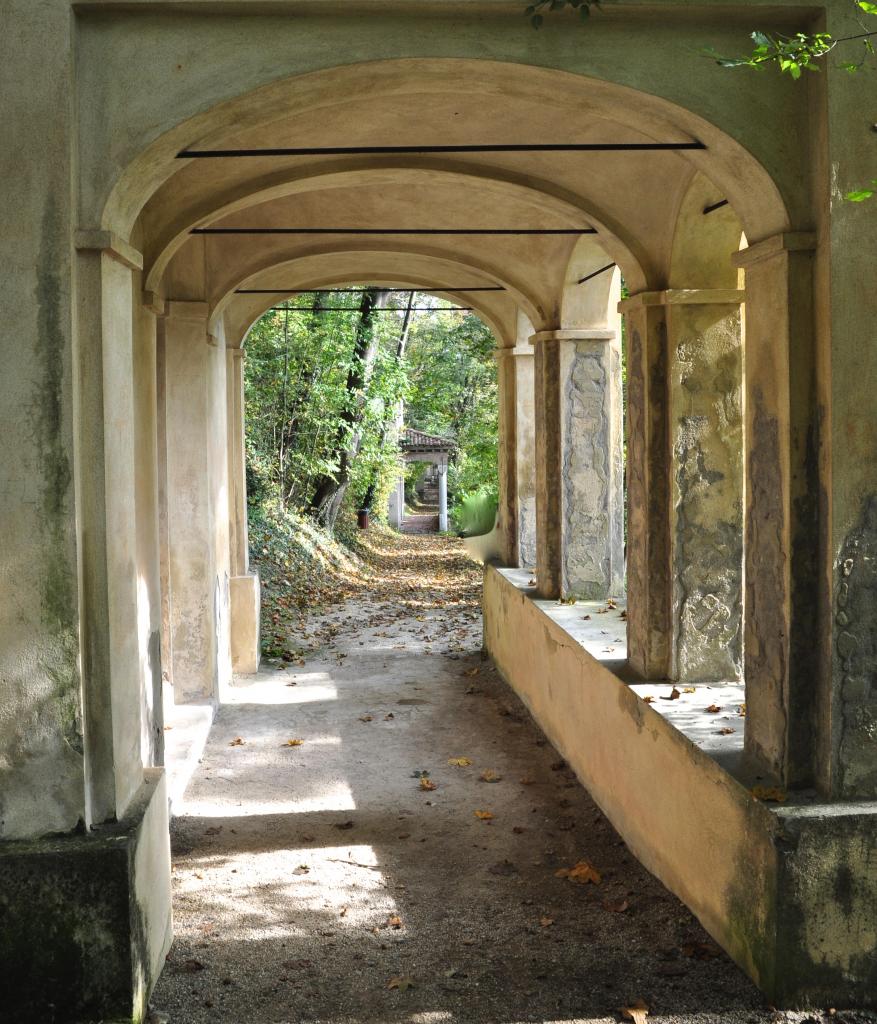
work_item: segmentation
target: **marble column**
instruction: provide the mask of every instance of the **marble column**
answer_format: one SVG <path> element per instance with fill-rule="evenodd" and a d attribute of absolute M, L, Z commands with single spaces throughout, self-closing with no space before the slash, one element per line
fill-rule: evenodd
<path fill-rule="evenodd" d="M 551 598 L 604 599 L 624 592 L 623 501 L 623 435 L 620 342 L 615 331 L 598 329 L 542 331 L 531 337 L 535 354 L 534 392 L 535 416 L 537 545 L 537 578 L 540 595 Z"/>
<path fill-rule="evenodd" d="M 439 519 L 439 532 L 447 532 L 449 524 L 448 521 L 447 464 L 445 461 L 441 461 L 438 465 Z"/>

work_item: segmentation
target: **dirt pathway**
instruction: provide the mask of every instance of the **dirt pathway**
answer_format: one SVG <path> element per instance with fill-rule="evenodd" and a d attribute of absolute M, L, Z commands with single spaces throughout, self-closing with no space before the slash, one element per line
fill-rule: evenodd
<path fill-rule="evenodd" d="M 500 679 L 480 657 L 479 569 L 466 559 L 458 542 L 434 536 L 371 540 L 383 579 L 344 606 L 309 622 L 304 664 L 269 669 L 236 684 L 232 702 L 223 706 L 173 829 L 176 940 L 153 1002 L 174 1024 L 314 1022 L 330 1024 L 498 1024 L 618 1020 L 618 1008 L 641 998 L 651 1007 L 650 1021 L 751 1022 L 773 1020 L 757 991 L 708 938 L 687 910 L 642 869 Z M 601 881 L 575 881 L 557 874 L 585 860 L 597 870 Z"/>

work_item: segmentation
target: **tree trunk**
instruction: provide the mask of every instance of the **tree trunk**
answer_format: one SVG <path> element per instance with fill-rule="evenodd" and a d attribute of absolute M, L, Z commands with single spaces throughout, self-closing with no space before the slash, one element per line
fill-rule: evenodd
<path fill-rule="evenodd" d="M 315 520 L 328 529 L 333 529 L 350 480 L 352 464 L 361 446 L 360 428 L 365 408 L 365 391 L 377 353 L 377 341 L 373 324 L 374 311 L 384 307 L 389 293 L 376 289 L 370 289 L 363 294 L 353 350 L 346 381 L 347 401 L 342 412 L 336 438 L 338 469 L 334 474 L 326 474 L 318 479 L 309 507 L 309 512 Z"/>
<path fill-rule="evenodd" d="M 408 298 L 407 305 L 399 338 L 397 344 L 395 356 L 396 363 L 400 362 L 404 356 L 410 329 L 411 316 L 415 292 L 410 292 Z M 377 473 L 374 472 L 363 499 L 362 507 L 369 511 L 374 500 L 377 483 Z M 377 449 L 382 452 L 389 424 L 386 420 L 382 426 Z"/>

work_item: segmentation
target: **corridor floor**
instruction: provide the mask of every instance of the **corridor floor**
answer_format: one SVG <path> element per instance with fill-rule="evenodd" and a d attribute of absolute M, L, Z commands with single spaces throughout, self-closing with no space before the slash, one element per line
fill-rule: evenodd
<path fill-rule="evenodd" d="M 221 711 L 173 826 L 176 939 L 152 1002 L 174 1024 L 316 1022 L 331 1024 L 498 1024 L 619 1020 L 619 1009 L 643 1000 L 651 1021 L 776 1021 L 752 983 L 714 946 L 688 911 L 640 866 L 480 652 L 479 568 L 466 558 L 458 541 L 440 537 L 404 537 L 384 551 L 382 581 L 350 602 L 308 622 L 307 654 L 298 663 L 239 680 Z M 598 872 L 588 882 L 584 868 L 567 878 L 566 872 L 584 860 Z"/>

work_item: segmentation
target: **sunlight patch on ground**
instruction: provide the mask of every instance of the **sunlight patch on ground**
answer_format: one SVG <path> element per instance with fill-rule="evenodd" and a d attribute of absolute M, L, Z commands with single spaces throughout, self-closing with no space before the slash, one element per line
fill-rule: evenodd
<path fill-rule="evenodd" d="M 347 782 L 337 781 L 320 787 L 318 791 L 289 800 L 276 799 L 268 800 L 248 797 L 238 800 L 234 791 L 221 793 L 211 797 L 195 797 L 186 799 L 179 805 L 178 814 L 182 816 L 210 818 L 239 817 L 356 810 L 356 804 L 351 790 Z M 224 781 L 223 776 L 218 772 L 216 781 Z"/>
<path fill-rule="evenodd" d="M 321 672 L 295 674 L 295 686 L 284 685 L 279 682 L 276 673 L 267 679 L 256 677 L 251 680 L 238 678 L 230 688 L 223 703 L 232 705 L 247 704 L 282 705 L 311 703 L 323 701 L 333 701 L 338 699 L 337 687 L 332 682 L 329 674 Z"/>
<path fill-rule="evenodd" d="M 178 936 L 196 937 L 212 931 L 215 922 L 224 921 L 223 939 L 258 940 L 325 935 L 329 932 L 383 930 L 398 910 L 370 845 L 350 845 L 315 849 L 301 848 L 235 853 L 236 874 L 228 874 L 225 855 L 203 856 L 175 873 L 178 898 L 197 900 L 203 911 L 196 922 L 176 926 Z"/>

